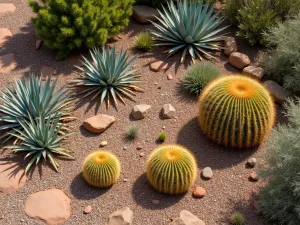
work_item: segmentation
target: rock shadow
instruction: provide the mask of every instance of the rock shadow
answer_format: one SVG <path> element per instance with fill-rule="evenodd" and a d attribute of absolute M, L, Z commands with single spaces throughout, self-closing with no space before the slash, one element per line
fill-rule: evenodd
<path fill-rule="evenodd" d="M 185 195 L 186 194 L 176 195 L 169 195 L 160 193 L 155 190 L 150 184 L 147 180 L 146 175 L 147 174 L 142 174 L 136 181 L 133 186 L 132 191 L 132 195 L 137 204 L 147 209 L 154 210 L 164 209 L 169 207 L 175 204 L 181 200 Z M 158 204 L 153 204 L 152 201 L 154 200 L 158 200 L 161 202 Z"/>
<path fill-rule="evenodd" d="M 202 132 L 198 124 L 197 117 L 189 121 L 179 132 L 177 138 L 177 143 L 186 147 L 191 150 L 194 154 L 198 162 L 199 167 L 203 168 L 206 167 L 210 167 L 213 169 L 220 169 L 229 168 L 243 161 L 248 158 L 253 154 L 254 154 L 257 148 L 243 149 L 232 149 L 220 146 L 209 140 Z"/>
<path fill-rule="evenodd" d="M 110 190 L 110 186 L 109 188 L 104 188 L 102 189 L 93 187 L 88 184 L 84 179 L 82 173 L 79 173 L 73 180 L 70 187 L 71 193 L 76 199 L 85 200 L 89 200 L 94 199 L 100 196 Z"/>

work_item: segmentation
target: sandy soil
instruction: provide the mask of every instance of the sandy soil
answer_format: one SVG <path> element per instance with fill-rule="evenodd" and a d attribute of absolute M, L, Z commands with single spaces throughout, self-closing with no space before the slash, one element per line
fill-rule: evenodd
<path fill-rule="evenodd" d="M 185 69 L 183 65 L 178 66 L 178 56 L 168 60 L 174 65 L 165 73 L 161 72 L 157 73 L 150 72 L 147 64 L 152 60 L 165 58 L 158 49 L 152 53 L 139 53 L 135 66 L 141 67 L 140 71 L 144 82 L 139 85 L 144 89 L 144 93 L 137 93 L 136 103 L 143 103 L 152 105 L 151 111 L 148 118 L 140 121 L 132 121 L 129 115 L 135 102 L 128 101 L 126 106 L 120 105 L 117 112 L 113 107 L 107 111 L 103 104 L 97 112 L 107 113 L 116 117 L 117 121 L 106 131 L 100 135 L 93 135 L 85 131 L 81 125 L 84 119 L 96 114 L 97 107 L 87 99 L 82 100 L 74 113 L 78 120 L 72 123 L 74 133 L 69 143 L 69 149 L 74 151 L 75 161 L 60 161 L 60 172 L 56 173 L 45 165 L 35 170 L 27 184 L 18 192 L 7 194 L 0 194 L 0 214 L 6 219 L 0 220 L 0 224 L 42 224 L 27 217 L 23 210 L 24 202 L 29 194 L 54 187 L 63 190 L 72 200 L 72 216 L 65 224 L 69 225 L 104 224 L 109 214 L 118 209 L 127 206 L 134 211 L 134 225 L 165 225 L 173 218 L 178 216 L 180 211 L 184 209 L 189 210 L 210 225 L 228 224 L 228 218 L 232 212 L 237 210 L 245 213 L 248 225 L 259 225 L 266 224 L 254 211 L 252 204 L 252 198 L 261 186 L 261 181 L 254 183 L 248 182 L 248 175 L 253 170 L 245 168 L 245 163 L 249 157 L 260 157 L 263 148 L 251 150 L 239 150 L 224 149 L 212 143 L 205 138 L 198 127 L 196 119 L 197 111 L 197 105 L 196 98 L 188 96 L 179 88 L 178 81 L 183 77 Z M 156 139 L 163 126 L 168 135 L 166 143 L 178 143 L 187 147 L 196 154 L 200 170 L 209 165 L 214 171 L 214 178 L 209 181 L 202 181 L 199 174 L 196 184 L 204 187 L 207 191 L 207 196 L 200 200 L 192 197 L 191 193 L 192 189 L 184 195 L 174 197 L 160 194 L 154 191 L 147 182 L 144 174 L 147 155 L 157 146 Z M 16 70 L 7 75 L 0 74 L 0 89 L 17 79 L 31 72 L 38 74 L 42 66 L 50 66 L 56 69 L 60 87 L 77 76 L 73 73 L 73 64 L 77 62 L 79 54 L 75 54 L 66 60 L 61 62 L 55 61 L 55 53 L 43 47 L 40 51 L 35 50 L 36 37 L 30 19 L 33 14 L 27 4 L 27 0 L 0 0 L 0 2 L 10 2 L 15 4 L 17 9 L 13 14 L 0 18 L 0 27 L 11 29 L 13 37 L 0 51 L 0 55 L 8 53 L 14 53 L 18 64 Z M 106 140 L 110 144 L 105 148 L 112 151 L 120 158 L 122 165 L 121 177 L 118 183 L 108 190 L 101 190 L 90 187 L 84 181 L 80 173 L 82 161 L 87 154 L 98 147 L 101 140 Z M 127 29 L 111 45 L 115 45 L 118 49 L 122 47 L 134 53 L 132 39 L 135 34 L 152 26 L 142 26 L 132 21 Z M 170 103 L 176 108 L 178 119 L 162 120 L 159 113 L 164 103 Z M 138 125 L 141 133 L 135 142 L 127 143 L 124 139 L 124 131 L 128 125 Z M 250 55 L 252 62 L 258 55 L 258 48 L 246 46 L 239 40 L 241 51 Z M 227 63 L 227 57 L 222 55 L 217 62 L 225 73 L 238 72 Z M 94 208 L 90 215 L 83 215 L 83 210 L 86 205 L 90 205 Z M 138 145 L 145 146 L 141 151 L 146 153 L 145 157 L 139 157 Z M 158 206 L 150 203 L 154 199 L 158 199 L 162 202 Z M 176 78 L 171 81 L 166 80 L 169 72 Z M 2 160 L 6 157 L 3 152 L 0 156 Z M 128 146 L 128 150 L 123 150 L 124 146 Z M 122 182 L 125 177 L 128 182 Z"/>

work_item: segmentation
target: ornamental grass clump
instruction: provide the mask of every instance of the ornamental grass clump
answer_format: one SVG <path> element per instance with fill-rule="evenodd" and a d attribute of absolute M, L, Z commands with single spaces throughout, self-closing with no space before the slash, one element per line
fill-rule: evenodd
<path fill-rule="evenodd" d="M 252 78 L 242 75 L 228 75 L 226 76 L 222 76 L 214 80 L 206 86 L 199 98 L 199 114 L 198 119 L 200 127 L 204 134 L 206 134 L 208 138 L 221 145 L 236 148 L 246 148 L 253 147 L 261 143 L 270 132 L 274 124 L 275 118 L 275 111 L 273 101 L 269 93 L 262 84 Z"/>
<path fill-rule="evenodd" d="M 57 79 L 52 84 L 50 77 L 43 85 L 42 77 L 38 78 L 33 75 L 30 75 L 28 83 L 24 77 L 16 81 L 13 88 L 6 87 L 4 92 L 0 92 L 1 96 L 0 97 L 1 102 L 0 105 L 0 121 L 5 124 L 0 126 L 0 131 L 7 131 L 0 138 L 1 139 L 5 138 L 10 138 L 12 134 L 22 130 L 22 126 L 19 122 L 30 122 L 30 118 L 36 120 L 42 116 L 46 119 L 58 119 L 59 121 L 58 125 L 62 124 L 61 132 L 69 131 L 64 121 L 74 119 L 71 114 L 74 108 L 74 100 L 71 99 L 67 89 L 64 86 L 56 91 Z"/>
<path fill-rule="evenodd" d="M 90 154 L 84 159 L 82 171 L 84 179 L 92 186 L 100 188 L 104 188 L 109 187 L 116 183 L 120 175 L 120 163 L 118 158 L 112 153 L 107 151 L 100 150 L 94 152 Z"/>
<path fill-rule="evenodd" d="M 245 218 L 243 214 L 239 212 L 236 212 L 232 214 L 230 218 L 230 224 L 233 225 L 244 225 L 245 223 Z"/>
<path fill-rule="evenodd" d="M 194 182 L 196 178 L 197 172 L 197 165 L 196 161 L 194 157 L 190 152 L 190 151 L 183 147 L 178 145 L 162 145 L 153 150 L 149 157 L 147 161 L 147 178 L 151 185 L 158 191 L 163 193 L 175 195 L 183 193 L 187 191 Z"/>
<path fill-rule="evenodd" d="M 265 145 L 265 153 L 263 159 L 265 167 L 260 172 L 260 176 L 264 178 L 266 182 L 266 186 L 263 187 L 259 195 L 260 199 L 258 206 L 260 211 L 265 218 L 277 224 L 298 225 L 300 220 L 300 178 L 299 174 L 300 168 L 300 117 L 300 102 L 298 98 L 295 102 L 290 101 L 285 106 L 287 112 L 286 114 L 288 122 L 284 124 L 279 124 L 272 132 Z"/>
<path fill-rule="evenodd" d="M 224 48 L 222 47 L 225 36 L 219 34 L 227 27 L 220 27 L 224 18 L 214 13 L 214 7 L 209 5 L 209 3 L 204 4 L 203 0 L 199 2 L 195 1 L 188 2 L 188 0 L 177 1 L 179 2 L 176 8 L 174 1 L 167 2 L 167 7 L 162 6 L 162 10 L 158 11 L 160 16 L 156 18 L 159 20 L 160 24 L 153 22 L 152 23 L 158 30 L 152 32 L 156 41 L 154 46 L 168 46 L 170 49 L 166 51 L 168 55 L 172 55 L 180 51 L 183 51 L 181 59 L 181 62 L 185 61 L 186 55 L 190 55 L 193 61 L 198 57 L 201 61 L 204 57 L 209 58 L 215 58 L 212 53 L 214 51 L 219 51 Z"/>
<path fill-rule="evenodd" d="M 135 47 L 140 50 L 145 51 L 150 51 L 153 47 L 153 39 L 152 34 L 148 31 L 144 31 L 146 32 L 141 32 L 137 35 L 135 36 L 134 41 Z"/>
<path fill-rule="evenodd" d="M 56 160 L 56 156 L 65 157 L 73 159 L 71 152 L 63 147 L 66 143 L 64 140 L 72 134 L 69 132 L 64 132 L 64 134 L 61 134 L 63 124 L 60 124 L 59 119 L 56 118 L 52 119 L 46 119 L 42 114 L 40 117 L 34 120 L 31 116 L 29 121 L 19 120 L 18 121 L 22 129 L 15 130 L 11 135 L 17 138 L 19 140 L 13 145 L 3 147 L 9 149 L 14 153 L 26 153 L 25 158 L 30 158 L 26 168 L 25 172 L 29 171 L 33 165 L 36 165 L 43 160 L 46 161 L 48 160 L 57 172 L 59 166 Z"/>
<path fill-rule="evenodd" d="M 139 127 L 134 125 L 133 126 L 129 126 L 126 130 L 126 138 L 130 140 L 133 140 L 137 138 L 139 134 Z"/>
<path fill-rule="evenodd" d="M 124 97 L 128 98 L 133 100 L 136 91 L 142 90 L 134 84 L 141 82 L 139 74 L 135 72 L 139 69 L 130 69 L 135 59 L 135 57 L 129 60 L 128 54 L 121 49 L 117 55 L 116 53 L 116 49 L 109 50 L 107 47 L 103 47 L 101 52 L 96 48 L 91 51 L 90 52 L 92 58 L 92 62 L 83 56 L 83 66 L 76 66 L 80 71 L 78 79 L 71 81 L 77 86 L 82 86 L 87 89 L 81 92 L 85 94 L 83 97 L 92 96 L 91 101 L 95 99 L 99 100 L 101 105 L 105 99 L 107 102 L 108 107 L 111 100 L 117 108 L 118 100 L 125 104 Z"/>
<path fill-rule="evenodd" d="M 201 93 L 202 89 L 212 80 L 216 78 L 221 75 L 221 72 L 219 68 L 212 63 L 208 61 L 204 61 L 190 66 L 187 70 L 184 79 L 182 83 L 183 88 L 188 91 L 188 92 L 197 96 Z"/>
<path fill-rule="evenodd" d="M 97 45 L 104 45 L 109 37 L 117 34 L 128 25 L 130 16 L 132 13 L 132 5 L 134 0 L 59 0 L 44 0 L 40 1 L 30 0 L 29 5 L 36 14 L 36 17 L 32 19 L 38 38 L 42 40 L 44 44 L 50 48 L 58 50 L 57 59 L 60 60 L 65 58 L 69 55 L 71 50 L 83 47 L 91 48 Z"/>

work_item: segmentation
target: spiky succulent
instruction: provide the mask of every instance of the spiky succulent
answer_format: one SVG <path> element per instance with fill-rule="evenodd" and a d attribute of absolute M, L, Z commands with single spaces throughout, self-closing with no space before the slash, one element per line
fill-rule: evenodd
<path fill-rule="evenodd" d="M 38 78 L 30 74 L 29 82 L 24 78 L 17 80 L 13 88 L 5 87 L 6 92 L 1 92 L 0 114 L 0 122 L 4 122 L 5 124 L 0 126 L 0 131 L 7 130 L 8 132 L 1 136 L 0 139 L 10 136 L 11 134 L 20 130 L 21 126 L 20 121 L 25 121 L 29 122 L 31 117 L 34 120 L 42 116 L 46 119 L 54 119 L 58 118 L 62 124 L 64 120 L 73 119 L 75 118 L 71 116 L 71 112 L 74 108 L 73 101 L 70 97 L 66 88 L 65 87 L 55 90 L 57 82 L 56 79 L 51 85 L 51 80 L 50 76 L 43 86 L 42 77 Z M 63 126 L 61 130 L 66 130 L 67 126 Z"/>
<path fill-rule="evenodd" d="M 203 91 L 199 98 L 199 116 L 198 118 L 201 130 L 208 136 L 208 138 L 222 145 L 236 148 L 251 147 L 255 146 L 262 142 L 272 129 L 275 119 L 275 113 L 274 104 L 270 95 L 266 89 L 257 81 L 249 77 L 241 75 L 228 75 L 216 79 L 209 83 Z"/>
<path fill-rule="evenodd" d="M 83 169 L 82 167 L 83 176 L 87 182 L 91 185 L 95 187 L 103 188 L 108 187 L 116 183 L 120 175 L 120 163 L 117 157 L 112 153 L 107 151 L 99 150 L 88 155 L 85 159 L 83 163 Z"/>
<path fill-rule="evenodd" d="M 23 152 L 27 153 L 24 158 L 30 158 L 25 171 L 26 172 L 30 169 L 33 164 L 37 165 L 40 161 L 48 159 L 57 172 L 59 166 L 54 156 L 61 156 L 69 158 L 73 158 L 69 150 L 62 147 L 66 144 L 65 139 L 72 134 L 68 132 L 62 135 L 60 131 L 61 131 L 63 124 L 59 124 L 59 119 L 46 119 L 43 115 L 36 119 L 29 117 L 29 122 L 22 120 L 17 121 L 21 125 L 21 129 L 16 130 L 12 135 L 18 139 L 20 143 L 13 145 L 3 147 L 6 149 L 11 149 L 15 153 Z"/>
<path fill-rule="evenodd" d="M 183 50 L 181 61 L 182 63 L 185 59 L 186 55 L 189 54 L 194 62 L 195 57 L 202 60 L 202 56 L 209 58 L 215 58 L 211 52 L 217 50 L 221 50 L 225 36 L 218 34 L 227 27 L 218 28 L 221 24 L 224 18 L 214 13 L 214 7 L 209 5 L 209 3 L 204 4 L 202 0 L 198 3 L 196 0 L 192 0 L 190 4 L 188 0 L 179 0 L 176 8 L 174 1 L 167 2 L 167 8 L 162 7 L 162 11 L 158 9 L 159 15 L 158 19 L 162 25 L 152 22 L 154 26 L 158 29 L 158 32 L 154 31 L 152 32 L 156 41 L 155 46 L 166 46 L 172 48 L 166 52 L 171 55 L 179 51 Z"/>
<path fill-rule="evenodd" d="M 147 178 L 151 185 L 157 190 L 164 193 L 171 194 L 180 194 L 186 192 L 189 188 L 194 182 L 196 178 L 197 172 L 197 164 L 195 159 L 193 155 L 185 148 L 181 146 L 177 145 L 162 145 L 153 150 L 149 157 L 147 161 Z"/>
<path fill-rule="evenodd" d="M 140 75 L 136 73 L 137 69 L 129 70 L 133 63 L 135 59 L 135 57 L 130 60 L 126 50 L 124 53 L 122 48 L 118 54 L 116 54 L 116 49 L 114 48 L 110 51 L 108 48 L 104 47 L 102 49 L 102 54 L 98 49 L 94 48 L 90 53 L 92 58 L 92 62 L 83 56 L 83 66 L 81 67 L 75 66 L 83 73 L 80 73 L 80 78 L 73 81 L 71 81 L 79 86 L 86 86 L 86 90 L 81 93 L 85 93 L 84 97 L 88 96 L 93 95 L 92 100 L 99 98 L 101 103 L 106 99 L 109 106 L 110 103 L 110 96 L 117 107 L 118 98 L 124 105 L 125 103 L 123 98 L 124 96 L 133 100 L 135 95 L 134 91 L 141 90 L 134 84 L 140 82 Z"/>

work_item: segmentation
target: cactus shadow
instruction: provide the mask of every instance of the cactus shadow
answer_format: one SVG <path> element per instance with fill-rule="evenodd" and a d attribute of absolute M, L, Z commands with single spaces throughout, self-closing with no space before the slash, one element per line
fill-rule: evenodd
<path fill-rule="evenodd" d="M 133 186 L 132 191 L 132 195 L 137 204 L 144 208 L 152 210 L 158 210 L 168 208 L 180 201 L 185 195 L 186 194 L 176 195 L 169 195 L 160 193 L 155 190 L 150 184 L 147 180 L 146 175 L 147 174 L 142 174 L 136 181 Z M 153 204 L 152 201 L 154 200 L 158 200 L 161 202 L 158 204 Z"/>
<path fill-rule="evenodd" d="M 220 146 L 214 143 L 205 136 L 200 129 L 198 123 L 196 116 L 186 124 L 179 132 L 177 138 L 177 143 L 186 147 L 193 152 L 198 162 L 199 167 L 203 168 L 206 167 L 210 167 L 213 169 L 222 169 L 229 168 L 243 161 L 248 158 L 256 152 L 260 148 L 258 147 L 246 149 L 233 149 Z"/>
<path fill-rule="evenodd" d="M 85 200 L 89 200 L 94 199 L 104 194 L 111 189 L 110 188 L 104 188 L 102 189 L 93 187 L 88 184 L 84 179 L 82 173 L 79 173 L 73 180 L 70 187 L 71 193 L 76 199 Z"/>

